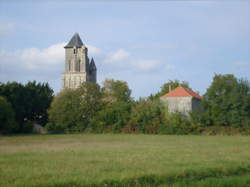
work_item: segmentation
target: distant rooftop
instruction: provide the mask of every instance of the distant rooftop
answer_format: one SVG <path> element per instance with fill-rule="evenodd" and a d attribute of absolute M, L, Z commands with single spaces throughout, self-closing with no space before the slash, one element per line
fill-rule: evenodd
<path fill-rule="evenodd" d="M 83 46 L 83 43 L 78 33 L 75 33 L 68 44 L 63 48 L 68 48 L 79 47 Z"/>
<path fill-rule="evenodd" d="M 183 86 L 180 86 L 178 87 L 166 94 L 160 97 L 163 97 L 161 98 L 168 97 L 193 97 L 198 99 L 202 99 L 202 97 L 198 94 L 190 89 L 182 87 Z"/>

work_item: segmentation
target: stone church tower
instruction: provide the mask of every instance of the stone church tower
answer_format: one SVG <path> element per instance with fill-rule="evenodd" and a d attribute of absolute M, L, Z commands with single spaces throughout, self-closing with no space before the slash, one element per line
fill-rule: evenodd
<path fill-rule="evenodd" d="M 76 88 L 80 86 L 83 82 L 96 82 L 96 71 L 97 71 L 94 60 L 92 57 L 91 62 L 88 57 L 88 51 L 87 47 L 83 44 L 80 37 L 78 33 L 76 33 L 71 39 L 69 43 L 64 47 L 65 49 L 65 71 L 63 74 L 63 88 Z"/>

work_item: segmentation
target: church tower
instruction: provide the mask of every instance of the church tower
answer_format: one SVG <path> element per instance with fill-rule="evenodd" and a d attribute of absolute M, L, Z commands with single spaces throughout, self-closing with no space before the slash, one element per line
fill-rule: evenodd
<path fill-rule="evenodd" d="M 63 88 L 76 88 L 80 86 L 83 82 L 96 82 L 96 71 L 97 71 L 95 63 L 93 57 L 89 63 L 88 53 L 88 48 L 83 44 L 81 39 L 78 33 L 76 33 L 65 47 L 65 71 L 63 74 Z"/>

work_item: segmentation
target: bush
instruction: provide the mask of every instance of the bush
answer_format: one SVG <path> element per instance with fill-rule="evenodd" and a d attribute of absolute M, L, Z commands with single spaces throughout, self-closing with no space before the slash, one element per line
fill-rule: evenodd
<path fill-rule="evenodd" d="M 148 133 L 157 134 L 159 126 L 163 124 L 164 122 L 165 108 L 163 104 L 158 100 L 152 101 L 154 100 L 150 100 L 142 99 L 136 103 L 132 109 L 131 116 L 130 120 L 123 130 L 124 132 L 129 133 Z"/>
<path fill-rule="evenodd" d="M 241 128 L 232 127 L 220 126 L 209 126 L 211 127 L 206 127 L 202 132 L 203 135 L 240 135 L 242 134 L 241 129 Z"/>
<path fill-rule="evenodd" d="M 181 113 L 168 113 L 166 116 L 166 121 L 164 125 L 160 127 L 160 133 L 167 134 L 187 134 L 195 132 L 196 128 L 197 127 L 193 126 L 191 122 L 189 117 Z"/>
<path fill-rule="evenodd" d="M 121 129 L 126 125 L 130 118 L 131 106 L 132 105 L 131 103 L 121 102 L 113 102 L 115 103 L 108 104 L 104 109 L 97 113 L 96 117 L 91 121 L 91 125 L 90 127 L 91 131 L 100 133 L 101 132 L 121 132 Z"/>

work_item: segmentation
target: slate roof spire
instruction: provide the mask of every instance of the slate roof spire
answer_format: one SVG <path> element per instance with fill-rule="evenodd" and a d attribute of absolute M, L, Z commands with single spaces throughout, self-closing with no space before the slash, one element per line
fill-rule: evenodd
<path fill-rule="evenodd" d="M 64 48 L 67 48 L 80 47 L 84 45 L 78 33 L 75 33 L 69 42 Z"/>
<path fill-rule="evenodd" d="M 93 58 L 91 58 L 90 66 L 90 70 L 93 71 L 95 71 L 97 69 Z"/>

